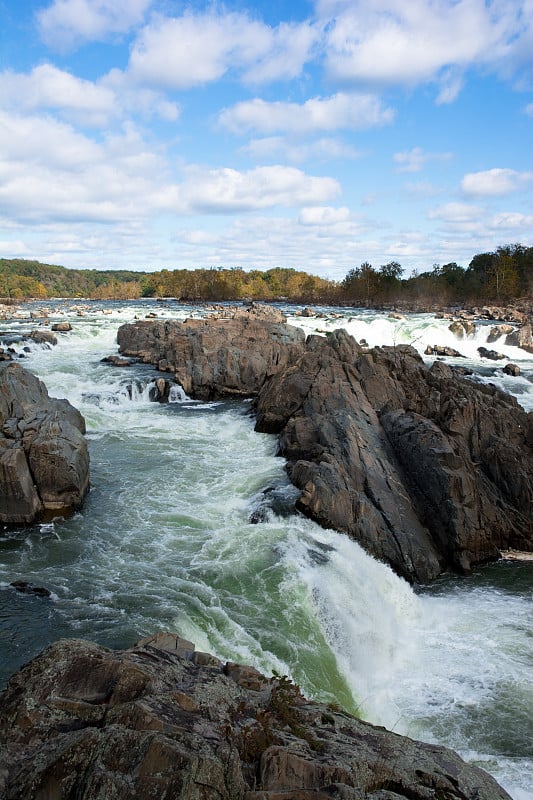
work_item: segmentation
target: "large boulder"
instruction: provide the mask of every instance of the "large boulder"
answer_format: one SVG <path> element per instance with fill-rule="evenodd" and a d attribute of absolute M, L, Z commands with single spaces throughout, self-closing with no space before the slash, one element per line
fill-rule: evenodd
<path fill-rule="evenodd" d="M 83 417 L 68 401 L 50 398 L 44 384 L 17 363 L 1 363 L 0 368 L 0 522 L 4 524 L 30 524 L 44 516 L 67 514 L 80 507 L 89 487 L 89 460 L 87 444 L 84 437 L 85 425 Z"/>
<path fill-rule="evenodd" d="M 384 347 L 365 352 L 342 328 L 325 337 L 309 336 L 306 351 L 295 364 L 280 371 L 265 384 L 257 400 L 257 430 L 280 434 L 280 453 L 287 458 L 289 477 L 301 491 L 296 507 L 321 524 L 348 533 L 372 554 L 390 564 L 402 577 L 421 582 L 431 580 L 448 567 L 468 574 L 473 565 L 496 559 L 505 548 L 533 551 L 533 418 L 511 397 L 490 386 L 481 386 L 457 376 L 450 368 L 438 361 L 429 369 L 412 347 Z"/>
<path fill-rule="evenodd" d="M 267 321 L 243 310 L 231 318 L 188 319 L 183 322 L 172 320 L 145 320 L 120 326 L 117 337 L 121 354 L 136 357 L 155 366 L 160 370 L 174 373 L 176 380 L 188 394 L 203 399 L 232 395 L 249 397 L 256 395 L 267 378 L 279 369 L 291 363 L 303 352 L 305 337 L 303 331 L 280 322 Z"/>
<path fill-rule="evenodd" d="M 464 762 L 455 752 L 443 747 L 420 743 L 365 723 L 330 705 L 308 701 L 286 677 L 266 678 L 253 668 L 220 661 L 209 654 L 195 652 L 193 644 L 168 633 L 149 638 L 127 651 L 111 651 L 82 640 L 59 641 L 13 676 L 0 699 L 0 796 L 14 800 L 75 800 L 178 798 L 182 800 L 361 800 L 429 800 L 510 800 L 506 792 L 485 772 Z"/>

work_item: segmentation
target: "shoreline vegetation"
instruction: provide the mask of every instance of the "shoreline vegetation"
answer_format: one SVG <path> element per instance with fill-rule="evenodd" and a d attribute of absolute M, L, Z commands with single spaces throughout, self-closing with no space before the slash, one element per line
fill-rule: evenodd
<path fill-rule="evenodd" d="M 342 281 L 334 281 L 291 268 L 276 267 L 265 271 L 217 267 L 152 271 L 74 269 L 23 259 L 0 259 L 0 303 L 10 305 L 27 300 L 45 300 L 55 298 L 105 300 L 133 300 L 143 298 L 170 298 L 184 302 L 215 302 L 248 300 L 323 305 L 342 305 L 373 308 L 393 308 L 409 311 L 422 311 L 459 305 L 516 304 L 523 310 L 530 311 L 533 299 L 533 248 L 516 243 L 499 247 L 494 251 L 475 255 L 466 269 L 454 262 L 443 265 L 433 264 L 431 269 L 404 277 L 404 270 L 396 260 L 376 268 L 366 261 L 356 268 L 350 269 Z"/>

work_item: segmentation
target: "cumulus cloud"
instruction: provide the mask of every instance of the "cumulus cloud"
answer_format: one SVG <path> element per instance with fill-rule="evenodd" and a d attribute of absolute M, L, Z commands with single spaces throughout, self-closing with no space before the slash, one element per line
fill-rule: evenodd
<path fill-rule="evenodd" d="M 220 79 L 229 70 L 237 70 L 248 83 L 259 83 L 281 79 L 293 79 L 299 75 L 318 34 L 309 22 L 296 24 L 282 23 L 275 29 L 242 13 L 208 13 L 204 14 L 189 13 L 175 18 L 157 16 L 143 29 L 133 47 L 130 58 L 129 72 L 134 80 L 152 85 L 176 89 L 186 89 Z"/>
<path fill-rule="evenodd" d="M 162 95 L 147 89 L 131 89 L 120 70 L 113 70 L 97 83 L 77 77 L 46 62 L 27 73 L 18 73 L 7 71 L 0 74 L 0 102 L 4 109 L 15 109 L 26 113 L 44 110 L 48 110 L 68 120 L 81 125 L 103 127 L 110 124 L 113 119 L 119 119 L 124 112 L 150 116 L 155 115 L 168 120 L 177 120 L 180 110 L 176 103 L 166 100 Z"/>
<path fill-rule="evenodd" d="M 429 153 L 425 152 L 419 147 L 415 147 L 408 151 L 401 152 L 394 154 L 393 158 L 397 165 L 397 172 L 420 172 L 428 162 L 441 161 L 449 161 L 452 157 L 452 153 Z"/>
<path fill-rule="evenodd" d="M 234 133 L 241 134 L 251 131 L 266 133 L 288 132 L 300 134 L 312 134 L 318 131 L 331 131 L 342 129 L 361 130 L 390 124 L 394 118 L 394 111 L 384 106 L 379 98 L 372 94 L 346 93 L 339 93 L 325 98 L 318 97 L 312 98 L 301 104 L 280 101 L 270 102 L 257 98 L 251 101 L 245 101 L 223 110 L 219 116 L 219 124 L 224 128 Z"/>
<path fill-rule="evenodd" d="M 34 112 L 43 109 L 51 109 L 61 112 L 86 123 L 97 125 L 103 125 L 116 111 L 116 95 L 111 89 L 77 77 L 50 64 L 44 64 L 35 68 L 28 74 L 5 72 L 0 74 L 0 102 L 4 108 L 15 107 L 21 110 Z"/>
<path fill-rule="evenodd" d="M 435 79 L 441 86 L 438 102 L 451 102 L 461 89 L 461 70 L 472 65 L 499 64 L 502 59 L 509 58 L 518 38 L 531 34 L 531 23 L 523 12 L 524 0 L 511 0 L 506 3 L 494 1 L 485 3 L 474 0 L 411 0 L 407 3 L 396 0 L 381 0 L 345 2 L 318 2 L 318 13 L 333 20 L 327 31 L 326 67 L 331 78 L 353 84 L 384 85 L 413 85 Z"/>
<path fill-rule="evenodd" d="M 461 183 L 461 188 L 464 194 L 474 196 L 499 196 L 527 189 L 533 182 L 533 172 L 519 172 L 512 169 L 498 168 L 494 168 L 489 170 L 466 174 Z"/>
<path fill-rule="evenodd" d="M 52 4 L 37 14 L 38 27 L 43 40 L 48 46 L 61 50 L 69 49 L 86 42 L 104 40 L 111 36 L 125 33 L 141 23 L 153 0 L 55 0 Z"/>
<path fill-rule="evenodd" d="M 340 194 L 340 187 L 337 181 L 331 178 L 309 176 L 300 170 L 293 167 L 275 165 L 259 167 L 245 172 L 227 168 L 209 170 L 198 167 L 188 167 L 184 182 L 173 190 L 167 200 L 168 206 L 182 213 L 229 213 L 255 210 L 278 206 L 291 207 L 307 204 L 319 204 Z"/>

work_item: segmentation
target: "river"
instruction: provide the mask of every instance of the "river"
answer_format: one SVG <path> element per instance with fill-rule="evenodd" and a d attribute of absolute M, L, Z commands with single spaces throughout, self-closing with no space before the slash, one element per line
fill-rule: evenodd
<path fill-rule="evenodd" d="M 0 685 L 23 663 L 59 637 L 82 637 L 110 647 L 126 647 L 156 630 L 172 629 L 218 657 L 250 663 L 263 671 L 289 675 L 311 697 L 337 703 L 367 719 L 412 737 L 448 745 L 495 776 L 516 800 L 533 799 L 533 564 L 502 561 L 465 578 L 444 576 L 429 587 L 414 589 L 347 537 L 322 528 L 290 510 L 295 491 L 289 484 L 273 436 L 255 433 L 248 402 L 195 403 L 176 390 L 169 405 L 149 402 L 149 386 L 157 373 L 145 365 L 123 370 L 100 362 L 102 357 L 115 352 L 118 325 L 152 312 L 161 317 L 184 317 L 203 313 L 198 308 L 148 301 L 78 303 L 47 301 L 51 321 L 69 320 L 74 328 L 52 348 L 16 340 L 39 323 L 27 317 L 40 305 L 25 306 L 19 319 L 0 322 L 0 338 L 26 357 L 20 362 L 40 376 L 53 396 L 68 398 L 86 417 L 91 461 L 91 490 L 82 511 L 70 518 L 21 529 L 0 531 Z M 521 366 L 520 377 L 505 376 L 496 362 L 481 362 L 476 347 L 486 343 L 490 325 L 479 325 L 475 338 L 459 341 L 447 330 L 449 322 L 420 314 L 396 321 L 376 312 L 325 309 L 323 318 L 289 318 L 309 331 L 325 332 L 341 325 L 372 345 L 410 343 L 422 353 L 427 344 L 449 344 L 466 355 L 460 362 L 475 369 L 478 381 L 490 381 L 513 393 L 527 410 L 533 410 L 533 356 L 499 342 L 490 345 Z M 8 585 L 18 579 L 51 589 L 51 599 L 19 594 Z M 257 525 L 249 518 L 267 499 L 274 502 Z"/>

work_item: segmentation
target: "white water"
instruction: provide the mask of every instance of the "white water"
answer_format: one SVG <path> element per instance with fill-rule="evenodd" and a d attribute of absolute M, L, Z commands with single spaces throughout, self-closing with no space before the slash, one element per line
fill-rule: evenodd
<path fill-rule="evenodd" d="M 53 350 L 33 346 L 25 365 L 37 372 L 54 396 L 67 396 L 86 416 L 91 453 L 92 489 L 83 511 L 73 518 L 15 533 L 5 532 L 0 553 L 0 582 L 22 579 L 51 588 L 55 598 L 49 609 L 33 598 L 17 598 L 20 626 L 10 618 L 5 639 L 13 651 L 28 645 L 22 630 L 32 615 L 42 625 L 40 645 L 61 635 L 80 636 L 122 647 L 157 629 L 172 628 L 196 642 L 197 648 L 293 676 L 307 694 L 338 703 L 398 732 L 451 746 L 495 775 L 517 800 L 533 797 L 533 701 L 531 683 L 533 659 L 531 566 L 499 564 L 465 580 L 445 579 L 419 595 L 383 565 L 373 560 L 345 536 L 324 530 L 300 516 L 268 514 L 265 522 L 250 525 L 249 513 L 265 500 L 260 490 L 273 486 L 278 498 L 291 494 L 273 437 L 256 434 L 245 404 L 195 403 L 176 390 L 169 405 L 149 403 L 147 386 L 155 373 L 141 366 L 132 371 L 100 364 L 100 358 L 114 351 L 117 325 L 149 308 L 168 316 L 176 309 L 142 304 L 109 314 L 70 315 L 74 329 Z M 349 331 L 373 344 L 414 343 L 422 352 L 427 344 L 446 344 L 447 323 L 424 316 L 393 322 L 367 312 L 347 324 Z M 520 402 L 532 408 L 533 385 L 527 376 L 520 385 Z M 512 348 L 511 359 L 530 376 L 533 363 Z M 471 365 L 479 365 L 474 356 L 482 339 L 468 343 Z M 501 370 L 491 364 L 484 379 L 495 381 Z"/>

